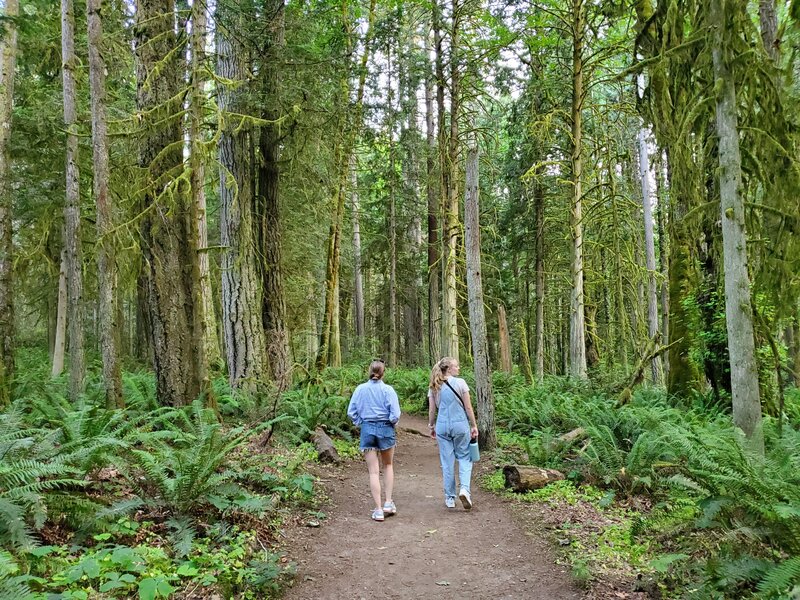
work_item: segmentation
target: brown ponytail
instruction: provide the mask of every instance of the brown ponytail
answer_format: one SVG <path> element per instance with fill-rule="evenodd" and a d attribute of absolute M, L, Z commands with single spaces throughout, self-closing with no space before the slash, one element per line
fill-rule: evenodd
<path fill-rule="evenodd" d="M 384 360 L 376 359 L 371 362 L 369 369 L 369 380 L 382 380 L 385 370 L 385 365 Z"/>

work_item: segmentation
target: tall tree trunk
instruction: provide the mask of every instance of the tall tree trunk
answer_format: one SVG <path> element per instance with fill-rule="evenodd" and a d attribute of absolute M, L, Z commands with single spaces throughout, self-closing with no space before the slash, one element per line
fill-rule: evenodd
<path fill-rule="evenodd" d="M 498 307 L 499 350 L 501 369 L 505 372 L 509 374 L 513 372 L 513 365 L 511 355 L 511 350 L 509 330 L 508 325 L 505 308 L 501 303 Z"/>
<path fill-rule="evenodd" d="M 96 221 L 98 245 L 97 254 L 99 293 L 98 302 L 101 352 L 103 365 L 103 377 L 107 408 L 122 408 L 123 402 L 120 362 L 119 337 L 116 306 L 116 265 L 114 243 L 112 238 L 113 218 L 109 195 L 109 156 L 106 117 L 105 63 L 102 52 L 103 35 L 102 30 L 101 0 L 87 0 L 88 39 L 92 125 L 93 161 L 93 189 L 95 198 L 97 217 Z"/>
<path fill-rule="evenodd" d="M 65 127 L 67 131 L 66 148 L 66 201 L 64 210 L 65 226 L 65 246 L 67 250 L 67 261 L 68 303 L 70 313 L 67 320 L 69 329 L 69 349 L 70 365 L 69 392 L 70 398 L 74 401 L 82 394 L 85 375 L 83 307 L 83 291 L 79 175 L 78 156 L 79 148 L 77 128 L 75 68 L 77 61 L 74 50 L 75 20 L 72 0 L 62 0 L 61 13 L 62 35 L 62 59 L 63 107 Z"/>
<path fill-rule="evenodd" d="M 270 19 L 267 47 L 261 69 L 264 79 L 264 93 L 268 99 L 263 116 L 269 124 L 262 127 L 259 140 L 261 159 L 258 177 L 258 191 L 255 210 L 258 228 L 257 243 L 262 252 L 260 266 L 262 282 L 262 320 L 265 332 L 268 352 L 268 362 L 273 380 L 281 393 L 290 387 L 292 377 L 288 330 L 286 324 L 286 305 L 283 280 L 280 208 L 280 138 L 277 122 L 279 118 L 280 84 L 279 64 L 284 46 L 284 0 L 272 0 L 267 8 L 265 18 Z"/>
<path fill-rule="evenodd" d="M 756 450 L 763 454 L 763 434 L 761 424 L 761 410 L 755 348 L 749 278 L 747 268 L 747 243 L 745 229 L 744 203 L 741 194 L 741 159 L 739 145 L 735 83 L 729 62 L 727 25 L 729 18 L 722 0 L 712 0 L 711 17 L 714 26 L 713 67 L 718 93 L 716 99 L 716 122 L 719 141 L 719 185 L 723 243 L 727 329 L 730 360 L 733 413 L 734 423 L 744 431 Z"/>
<path fill-rule="evenodd" d="M 192 27 L 191 34 L 191 64 L 190 75 L 191 87 L 189 125 L 190 157 L 190 181 L 195 218 L 195 224 L 198 247 L 198 264 L 200 283 L 200 303 L 202 310 L 202 331 L 205 355 L 209 364 L 219 368 L 222 361 L 217 333 L 215 309 L 208 250 L 208 233 L 207 206 L 205 190 L 205 164 L 202 127 L 205 119 L 205 105 L 206 101 L 204 89 L 206 82 L 205 72 L 206 66 L 207 22 L 206 3 L 201 0 L 193 0 L 191 16 Z"/>
<path fill-rule="evenodd" d="M 428 299 L 428 358 L 431 365 L 438 360 L 440 349 L 440 310 L 441 302 L 439 284 L 441 279 L 440 266 L 440 252 L 438 235 L 439 195 L 440 191 L 436 168 L 436 135 L 434 127 L 433 90 L 433 74 L 428 66 L 425 85 L 426 125 L 426 144 L 427 237 Z M 430 45 L 426 43 L 426 57 L 430 55 Z"/>
<path fill-rule="evenodd" d="M 614 286 L 613 291 L 615 315 L 611 320 L 616 322 L 616 336 L 611 340 L 616 348 L 616 357 L 620 364 L 627 370 L 628 363 L 626 326 L 627 322 L 624 299 L 624 287 L 622 263 L 622 251 L 620 235 L 621 229 L 620 215 L 618 206 L 616 166 L 611 154 L 609 145 L 607 156 L 607 176 L 609 181 L 612 217 L 612 227 L 614 251 Z"/>
<path fill-rule="evenodd" d="M 767 53 L 776 64 L 780 57 L 780 49 L 779 45 L 780 41 L 777 36 L 778 28 L 778 21 L 775 0 L 759 0 L 759 13 L 761 29 L 761 36 L 764 47 Z"/>
<path fill-rule="evenodd" d="M 354 301 L 354 324 L 357 348 L 363 348 L 365 341 L 365 304 L 362 265 L 362 253 L 360 227 L 360 206 L 355 155 L 351 159 L 350 171 L 351 175 L 351 202 L 353 237 Z"/>
<path fill-rule="evenodd" d="M 535 299 L 535 373 L 537 381 L 541 381 L 544 376 L 544 331 L 545 327 L 544 316 L 545 285 L 544 256 L 545 247 L 544 242 L 544 189 L 540 182 L 536 182 L 533 189 L 536 226 L 536 249 L 535 268 L 536 274 Z"/>
<path fill-rule="evenodd" d="M 648 277 L 648 334 L 650 339 L 655 339 L 659 334 L 659 313 L 656 274 L 654 233 L 650 189 L 650 166 L 646 135 L 646 131 L 643 127 L 638 134 L 639 165 L 643 207 L 645 254 Z M 659 356 L 655 356 L 651 362 L 651 371 L 652 379 L 655 384 L 661 383 L 662 377 L 661 361 Z"/>
<path fill-rule="evenodd" d="M 520 350 L 522 371 L 526 381 L 530 385 L 533 381 L 533 375 L 531 365 L 528 342 L 528 337 L 524 321 L 520 321 L 517 325 L 518 333 L 520 340 Z"/>
<path fill-rule="evenodd" d="M 65 247 L 61 254 L 57 303 L 57 311 L 51 375 L 55 378 L 63 373 L 66 344 L 67 302 L 66 250 Z"/>
<path fill-rule="evenodd" d="M 198 397 L 205 379 L 203 341 L 197 334 L 197 290 L 199 275 L 192 206 L 177 178 L 183 166 L 182 155 L 180 73 L 176 44 L 174 0 L 137 0 L 135 39 L 137 90 L 137 108 L 142 116 L 139 157 L 139 166 L 146 175 L 144 203 L 146 214 L 142 222 L 143 251 L 147 275 L 149 318 L 152 331 L 153 354 L 158 399 L 164 405 L 184 405 Z"/>
<path fill-rule="evenodd" d="M 408 20 L 408 13 L 404 12 L 401 17 L 401 34 L 399 42 L 401 49 L 398 54 L 398 61 L 400 76 L 402 130 L 400 139 L 403 159 L 402 178 L 403 192 L 402 196 L 406 205 L 412 208 L 411 218 L 407 231 L 408 247 L 407 256 L 419 257 L 424 248 L 422 229 L 422 207 L 420 203 L 420 157 L 424 150 L 418 125 L 418 102 L 417 95 L 420 85 L 420 71 L 416 63 L 422 59 L 417 42 Z M 424 340 L 422 311 L 424 288 L 423 273 L 415 260 L 411 278 L 411 285 L 406 294 L 403 315 L 405 324 L 404 331 L 404 359 L 408 364 L 418 366 L 424 363 Z"/>
<path fill-rule="evenodd" d="M 459 35 L 459 0 L 452 0 L 452 11 L 450 45 L 450 114 L 449 131 L 446 138 L 446 148 L 440 149 L 444 202 L 443 210 L 444 222 L 443 240 L 444 244 L 444 273 L 443 288 L 444 298 L 442 316 L 443 330 L 442 335 L 443 353 L 458 360 L 459 352 L 457 277 L 457 260 L 459 225 L 459 203 L 457 182 L 458 178 L 459 130 L 458 124 L 460 109 L 460 68 L 458 55 Z M 439 121 L 440 141 L 445 139 L 442 133 L 444 126 L 444 118 Z M 441 48 L 441 40 L 437 45 L 437 60 L 440 60 L 438 53 Z"/>
<path fill-rule="evenodd" d="M 230 386 L 255 393 L 267 375 L 267 345 L 262 320 L 262 290 L 258 275 L 253 210 L 253 163 L 250 159 L 250 138 L 253 131 L 236 116 L 244 113 L 245 79 L 245 52 L 235 35 L 241 25 L 234 9 L 217 11 L 217 73 L 222 80 L 230 81 L 232 85 L 218 84 L 221 134 L 219 144 L 220 184 L 220 242 L 223 249 L 221 257 L 222 285 L 222 316 L 224 345 Z"/>
<path fill-rule="evenodd" d="M 386 76 L 387 111 L 388 115 L 387 124 L 388 135 L 389 171 L 387 184 L 389 197 L 389 209 L 387 219 L 387 227 L 389 239 L 389 333 L 388 364 L 393 367 L 397 365 L 398 353 L 398 312 L 397 289 L 397 253 L 396 184 L 396 145 L 394 139 L 394 132 L 395 120 L 394 95 L 392 83 L 392 60 L 391 43 L 386 48 L 387 63 Z"/>
<path fill-rule="evenodd" d="M 479 426 L 479 441 L 482 448 L 489 450 L 496 446 L 496 439 L 494 417 L 494 403 L 488 353 L 487 336 L 482 285 L 479 212 L 478 150 L 477 144 L 469 149 L 466 168 L 465 193 L 465 237 L 468 299 L 476 390 L 477 418 Z"/>
<path fill-rule="evenodd" d="M 13 294 L 13 251 L 12 218 L 13 204 L 10 181 L 11 174 L 9 146 L 13 113 L 14 79 L 17 48 L 17 31 L 15 18 L 19 15 L 19 0 L 6 0 L 3 24 L 4 29 L 0 51 L 0 132 L 0 407 L 7 405 L 10 401 L 14 374 L 14 317 Z"/>
<path fill-rule="evenodd" d="M 660 291 L 661 317 L 661 333 L 662 343 L 666 345 L 670 344 L 669 317 L 669 268 L 668 255 L 669 251 L 668 228 L 668 191 L 665 182 L 662 152 L 658 150 L 656 166 L 656 173 L 657 220 L 659 243 L 659 264 L 662 280 Z M 669 379 L 669 362 L 668 354 L 663 363 L 664 381 Z"/>
<path fill-rule="evenodd" d="M 570 308 L 570 364 L 569 375 L 584 380 L 587 376 L 585 333 L 584 295 L 582 183 L 583 172 L 582 149 L 582 113 L 584 91 L 583 72 L 583 46 L 585 42 L 585 17 L 584 0 L 573 0 L 572 30 L 573 38 L 571 130 L 571 175 L 572 191 L 571 214 L 572 254 L 572 284 Z"/>
<path fill-rule="evenodd" d="M 344 208 L 349 176 L 350 158 L 354 148 L 356 139 L 362 125 L 364 91 L 372 39 L 374 35 L 376 0 L 370 0 L 367 28 L 364 39 L 364 47 L 358 70 L 358 84 L 354 106 L 351 111 L 352 119 L 347 113 L 343 117 L 341 140 L 338 144 L 334 163 L 338 172 L 333 195 L 332 214 L 327 251 L 324 312 L 321 337 L 316 363 L 318 368 L 323 368 L 329 365 L 338 366 L 341 361 L 341 349 L 339 335 L 339 277 Z M 347 0 L 343 0 L 342 23 L 347 39 L 346 46 L 348 56 L 351 52 L 352 44 L 350 40 L 351 26 L 347 17 Z M 350 74 L 346 73 L 342 80 L 341 99 L 343 106 L 350 106 Z"/>

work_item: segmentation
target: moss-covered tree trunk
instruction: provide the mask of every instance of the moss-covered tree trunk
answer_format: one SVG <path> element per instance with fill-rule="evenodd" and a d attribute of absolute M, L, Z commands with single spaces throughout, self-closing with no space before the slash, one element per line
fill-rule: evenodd
<path fill-rule="evenodd" d="M 459 148 L 460 74 L 458 49 L 459 39 L 459 7 L 458 0 L 453 0 L 452 7 L 449 66 L 450 76 L 450 110 L 449 131 L 445 134 L 443 95 L 440 110 L 440 158 L 442 178 L 443 208 L 443 298 L 442 321 L 442 351 L 444 355 L 459 359 L 459 349 L 457 275 L 457 262 L 459 227 L 458 170 Z M 441 38 L 437 45 L 437 61 L 443 61 Z M 437 64 L 437 75 L 441 74 L 443 80 L 443 66 Z"/>
<path fill-rule="evenodd" d="M 195 218 L 195 225 L 198 248 L 198 265 L 200 281 L 200 289 L 202 329 L 205 353 L 209 364 L 217 368 L 221 366 L 220 345 L 217 330 L 208 245 L 208 228 L 207 205 L 205 189 L 206 169 L 202 128 L 204 123 L 206 98 L 204 89 L 206 84 L 207 7 L 205 3 L 198 0 L 192 3 L 191 21 L 192 25 L 190 45 L 191 54 L 190 71 L 191 94 L 189 102 L 190 181 Z"/>
<path fill-rule="evenodd" d="M 84 334 L 83 271 L 82 259 L 79 154 L 79 144 L 77 128 L 76 87 L 75 69 L 77 64 L 74 47 L 75 27 L 74 7 L 71 0 L 62 0 L 61 13 L 62 37 L 62 62 L 63 110 L 65 127 L 67 131 L 66 142 L 66 201 L 64 206 L 66 263 L 69 314 L 67 318 L 69 343 L 69 396 L 75 402 L 83 392 L 85 373 Z"/>
<path fill-rule="evenodd" d="M 586 26 L 584 0 L 572 0 L 572 83 L 571 120 L 571 204 L 570 222 L 571 240 L 571 271 L 572 283 L 570 305 L 570 314 L 569 373 L 572 378 L 585 379 L 587 375 L 584 291 L 583 238 L 583 194 L 582 190 L 583 166 L 582 147 L 583 143 L 582 114 L 584 94 L 583 48 L 585 43 L 585 30 Z"/>
<path fill-rule="evenodd" d="M 735 83 L 732 69 L 728 25 L 736 8 L 726 4 L 721 0 L 711 0 L 711 22 L 714 28 L 714 43 L 712 51 L 716 96 L 716 124 L 719 141 L 719 185 L 725 281 L 725 308 L 731 371 L 731 381 L 734 423 L 744 431 L 757 451 L 764 452 L 758 372 L 756 361 L 749 277 L 747 269 L 747 245 L 744 206 L 741 187 L 741 165 Z"/>
<path fill-rule="evenodd" d="M 534 332 L 535 374 L 537 380 L 541 381 L 544 377 L 545 337 L 545 322 L 544 317 L 545 295 L 545 276 L 544 265 L 545 245 L 544 241 L 545 233 L 545 206 L 544 187 L 537 181 L 533 187 L 536 237 L 535 274 L 536 279 L 535 288 L 535 328 Z M 527 349 L 527 338 L 525 344 Z"/>
<path fill-rule="evenodd" d="M 328 366 L 340 366 L 341 360 L 339 299 L 341 248 L 345 202 L 349 178 L 350 162 L 356 139 L 362 126 L 364 90 L 376 16 L 376 0 L 370 0 L 363 51 L 358 66 L 358 80 L 354 104 L 350 106 L 350 72 L 345 73 L 341 80 L 341 101 L 344 106 L 349 108 L 342 116 L 340 131 L 341 138 L 335 149 L 334 165 L 337 171 L 331 206 L 331 220 L 327 248 L 324 313 L 316 364 L 319 369 Z M 343 28 L 346 38 L 347 56 L 352 51 L 351 34 L 351 25 L 349 21 L 347 0 L 343 0 L 342 9 Z"/>
<path fill-rule="evenodd" d="M 240 30 L 239 17 L 233 11 L 220 8 L 217 13 L 217 73 L 221 79 L 218 85 L 218 101 L 220 112 L 220 138 L 218 146 L 220 170 L 220 228 L 222 291 L 222 327 L 229 382 L 233 388 L 255 391 L 267 376 L 267 347 L 262 320 L 262 291 L 258 273 L 256 239 L 253 212 L 253 166 L 250 156 L 252 129 L 242 122 L 239 116 L 245 112 L 245 54 L 236 32 Z"/>
<path fill-rule="evenodd" d="M 440 175 L 436 170 L 437 159 L 436 149 L 437 144 L 434 120 L 434 67 L 428 64 L 425 83 L 426 129 L 426 143 L 427 240 L 428 320 L 427 324 L 428 340 L 428 357 L 430 365 L 438 360 L 441 351 L 440 292 L 441 273 L 439 235 L 439 215 Z M 432 17 L 432 25 L 438 23 L 434 6 Z M 431 55 L 429 44 L 426 37 L 426 57 Z M 437 28 L 433 31 L 439 43 L 441 35 Z M 440 61 L 436 60 L 436 69 L 438 74 Z"/>
<path fill-rule="evenodd" d="M 14 78 L 16 62 L 17 40 L 16 18 L 19 13 L 19 0 L 6 0 L 2 25 L 4 29 L 0 49 L 0 408 L 10 402 L 14 372 L 14 316 L 13 293 L 13 263 L 12 210 L 13 204 L 10 180 L 11 175 L 9 145 L 10 141 L 14 91 Z"/>
<path fill-rule="evenodd" d="M 279 124 L 280 88 L 280 63 L 284 46 L 284 0 L 272 0 L 266 8 L 263 18 L 269 20 L 266 36 L 266 46 L 260 66 L 263 79 L 262 96 L 265 100 L 264 119 L 267 123 L 261 128 L 259 140 L 261 159 L 258 171 L 258 191 L 255 208 L 257 248 L 261 249 L 259 265 L 262 283 L 262 321 L 266 337 L 269 366 L 272 378 L 280 392 L 288 389 L 291 383 L 291 361 L 289 347 L 289 336 L 286 321 L 286 303 L 284 289 L 282 259 L 282 241 L 280 210 L 280 128 Z"/>
<path fill-rule="evenodd" d="M 176 52 L 175 9 L 174 0 L 138 0 L 136 4 L 135 43 L 137 91 L 137 107 L 142 118 L 139 139 L 139 165 L 144 175 L 144 214 L 141 227 L 143 252 L 147 282 L 148 307 L 152 339 L 158 401 L 167 405 L 183 405 L 194 400 L 201 393 L 201 383 L 205 380 L 203 342 L 196 330 L 197 246 L 190 200 L 177 177 L 183 168 L 182 110 L 180 52 Z"/>
<path fill-rule="evenodd" d="M 647 297 L 648 313 L 648 334 L 650 339 L 655 339 L 659 334 L 659 315 L 655 252 L 654 229 L 650 189 L 650 165 L 646 131 L 643 127 L 638 133 L 639 169 L 642 198 L 645 253 L 645 258 L 648 277 L 648 293 Z M 656 355 L 651 362 L 651 374 L 653 382 L 657 384 L 661 383 L 662 377 L 661 357 Z"/>

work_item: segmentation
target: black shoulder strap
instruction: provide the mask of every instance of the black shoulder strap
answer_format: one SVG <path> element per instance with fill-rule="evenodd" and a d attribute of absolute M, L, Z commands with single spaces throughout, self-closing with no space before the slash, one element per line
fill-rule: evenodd
<path fill-rule="evenodd" d="M 463 400 L 459 393 L 451 386 L 447 380 L 444 380 L 444 382 L 453 392 L 459 400 L 466 414 L 466 412 L 465 405 Z"/>

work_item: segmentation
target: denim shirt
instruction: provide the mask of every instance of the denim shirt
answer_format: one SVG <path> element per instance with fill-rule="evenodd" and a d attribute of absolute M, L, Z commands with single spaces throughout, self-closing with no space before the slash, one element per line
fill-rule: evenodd
<path fill-rule="evenodd" d="M 370 380 L 359 385 L 353 393 L 348 409 L 348 416 L 356 426 L 365 421 L 388 421 L 394 424 L 398 422 L 401 413 L 397 394 L 393 388 L 380 380 Z"/>

